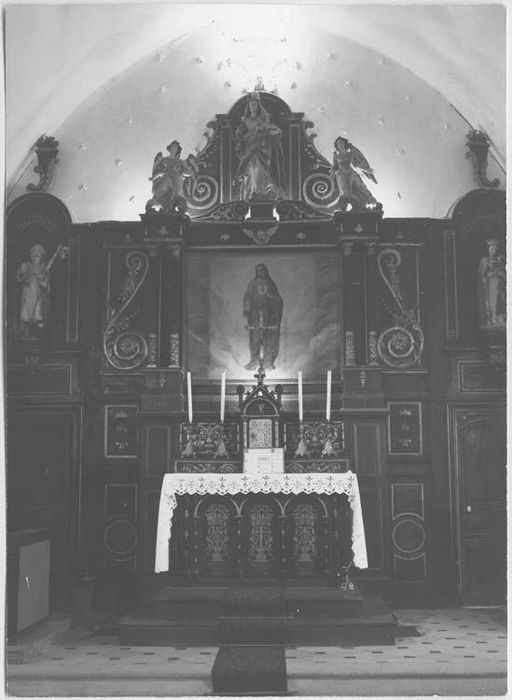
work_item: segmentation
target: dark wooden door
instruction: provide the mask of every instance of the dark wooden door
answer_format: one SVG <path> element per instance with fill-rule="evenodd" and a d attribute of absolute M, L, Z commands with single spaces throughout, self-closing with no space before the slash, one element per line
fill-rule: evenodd
<path fill-rule="evenodd" d="M 50 532 L 50 610 L 70 609 L 69 577 L 79 563 L 76 559 L 78 551 L 77 543 L 78 511 L 77 486 L 77 432 L 76 417 L 73 411 L 54 411 L 48 409 L 26 410 L 22 413 L 11 413 L 7 432 L 8 516 L 8 530 L 15 531 L 33 528 L 44 528 Z"/>
<path fill-rule="evenodd" d="M 480 406 L 451 407 L 452 477 L 452 519 L 454 535 L 455 569 L 461 603 L 479 605 L 504 603 L 506 591 L 506 428 L 505 413 L 498 406 Z"/>

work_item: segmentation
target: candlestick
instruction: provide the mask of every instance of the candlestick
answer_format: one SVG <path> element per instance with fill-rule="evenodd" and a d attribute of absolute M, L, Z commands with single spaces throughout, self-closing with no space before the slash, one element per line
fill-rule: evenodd
<path fill-rule="evenodd" d="M 298 403 L 299 417 L 299 421 L 302 422 L 303 420 L 303 392 L 302 375 L 302 371 L 298 371 Z"/>
<path fill-rule="evenodd" d="M 188 415 L 189 423 L 191 424 L 193 420 L 192 394 L 191 372 L 187 372 L 187 393 L 188 411 Z"/>
<path fill-rule="evenodd" d="M 224 371 L 221 376 L 221 393 L 220 416 L 220 420 L 222 424 L 224 422 L 225 410 L 225 406 L 226 384 L 226 372 Z"/>
<path fill-rule="evenodd" d="M 330 420 L 331 408 L 331 391 L 332 375 L 332 371 L 328 369 L 327 374 L 327 383 L 326 406 L 326 419 L 329 423 Z"/>

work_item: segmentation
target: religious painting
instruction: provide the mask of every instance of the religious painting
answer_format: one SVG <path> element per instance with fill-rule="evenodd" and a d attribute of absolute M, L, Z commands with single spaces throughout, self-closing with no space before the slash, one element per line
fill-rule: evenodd
<path fill-rule="evenodd" d="M 422 455 L 423 451 L 422 440 L 422 426 L 421 403 L 417 402 L 389 402 L 388 431 L 389 445 L 388 447 L 390 455 Z"/>
<path fill-rule="evenodd" d="M 136 427 L 137 411 L 137 407 L 133 405 L 106 405 L 105 410 L 104 456 L 107 458 L 130 458 L 137 457 L 137 431 Z"/>
<path fill-rule="evenodd" d="M 253 254 L 227 253 L 223 255 L 191 254 L 186 263 L 186 283 L 185 316 L 188 368 L 196 378 L 217 379 L 224 370 L 233 378 L 251 379 L 260 362 L 271 379 L 292 377 L 301 369 L 307 379 L 322 379 L 327 369 L 337 366 L 340 342 L 340 265 L 336 255 L 319 253 L 308 256 L 290 253 L 258 253 Z"/>

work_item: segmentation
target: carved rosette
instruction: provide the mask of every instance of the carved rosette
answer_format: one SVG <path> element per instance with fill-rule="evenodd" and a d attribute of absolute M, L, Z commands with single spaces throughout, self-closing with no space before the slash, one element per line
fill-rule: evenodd
<path fill-rule="evenodd" d="M 424 335 L 417 319 L 417 312 L 405 306 L 405 302 L 400 285 L 399 268 L 402 261 L 401 253 L 395 249 L 388 248 L 379 252 L 377 260 L 380 275 L 391 294 L 395 307 L 389 310 L 394 322 L 393 326 L 383 331 L 380 335 L 377 342 L 377 351 L 380 358 L 390 367 L 403 369 L 411 367 L 418 363 L 422 355 L 424 347 Z"/>
<path fill-rule="evenodd" d="M 120 305 L 118 309 L 110 308 L 107 326 L 103 335 L 103 348 L 104 354 L 109 364 L 117 370 L 132 370 L 140 366 L 147 360 L 149 352 L 148 343 L 146 339 L 140 331 L 131 328 L 132 323 L 138 314 L 138 310 L 134 309 L 134 300 L 141 288 L 147 276 L 150 261 L 145 253 L 133 251 L 126 254 L 125 263 L 128 271 L 119 296 Z"/>

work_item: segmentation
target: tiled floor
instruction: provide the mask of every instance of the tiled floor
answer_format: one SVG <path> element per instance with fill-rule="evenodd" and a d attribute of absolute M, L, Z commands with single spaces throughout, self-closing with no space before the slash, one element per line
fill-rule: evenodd
<path fill-rule="evenodd" d="M 398 621 L 405 626 L 415 626 L 420 635 L 398 637 L 394 646 L 328 647 L 287 647 L 286 652 L 289 691 L 299 695 L 346 694 L 363 695 L 385 694 L 385 688 L 393 688 L 392 694 L 418 694 L 418 690 L 443 694 L 504 694 L 507 669 L 507 635 L 504 621 L 492 611 L 484 609 L 456 609 L 452 610 L 397 611 Z M 14 695 L 51 695 L 55 696 L 92 695 L 203 695 L 211 693 L 211 670 L 218 648 L 176 647 L 120 647 L 115 637 L 97 637 L 68 632 L 50 646 L 46 653 L 25 664 L 9 666 L 7 675 L 9 692 Z"/>

